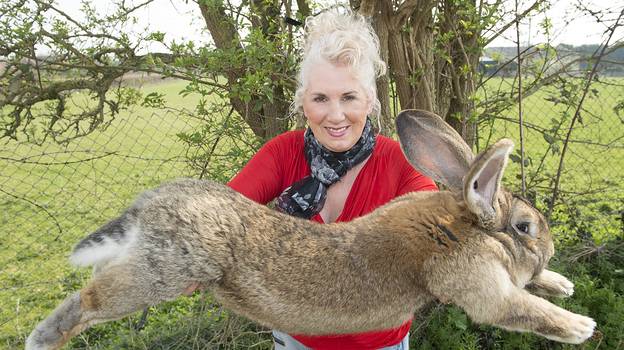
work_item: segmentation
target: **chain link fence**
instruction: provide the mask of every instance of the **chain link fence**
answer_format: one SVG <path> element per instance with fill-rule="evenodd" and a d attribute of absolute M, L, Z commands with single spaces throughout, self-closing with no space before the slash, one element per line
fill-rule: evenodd
<path fill-rule="evenodd" d="M 78 271 L 69 266 L 67 259 L 72 248 L 79 239 L 114 217 L 142 191 L 156 186 L 165 180 L 191 175 L 185 160 L 186 149 L 175 134 L 193 129 L 196 122 L 173 113 L 165 113 L 137 108 L 120 115 L 107 127 L 66 145 L 44 142 L 38 146 L 34 143 L 3 140 L 0 152 L 0 305 L 0 349 L 4 345 L 11 349 L 17 338 L 25 337 L 35 321 L 47 313 L 71 290 L 78 288 L 88 275 L 88 271 Z M 171 83 L 161 85 L 168 88 Z M 183 86 L 175 82 L 173 86 Z"/>
<path fill-rule="evenodd" d="M 176 134 L 198 127 L 198 121 L 176 114 L 138 108 L 116 118 L 109 126 L 66 145 L 45 142 L 40 145 L 3 139 L 0 154 L 0 346 L 10 348 L 22 342 L 34 325 L 70 292 L 79 288 L 90 273 L 70 267 L 66 259 L 74 245 L 79 239 L 116 215 L 139 193 L 169 179 L 193 175 L 186 162 L 187 148 Z M 602 239 L 624 236 L 624 188 L 622 176 L 624 172 L 624 112 L 618 109 L 624 102 L 624 79 L 612 77 L 591 85 L 597 91 L 588 99 L 582 112 L 582 119 L 572 129 L 572 137 L 567 141 L 569 149 L 561 172 L 561 196 L 552 218 L 561 221 L 570 220 L 585 221 L 590 234 Z M 524 102 L 526 163 L 528 191 L 546 202 L 552 192 L 553 181 L 558 174 L 561 152 L 571 120 L 569 108 L 553 99 L 560 92 L 547 89 L 530 97 Z M 481 146 L 502 136 L 508 136 L 519 142 L 516 110 L 510 108 L 493 123 L 481 125 L 479 137 Z M 519 173 L 518 163 L 513 163 L 507 174 L 507 182 L 516 185 L 515 175 Z M 149 86 L 152 89 L 173 89 L 182 86 L 178 81 Z"/>

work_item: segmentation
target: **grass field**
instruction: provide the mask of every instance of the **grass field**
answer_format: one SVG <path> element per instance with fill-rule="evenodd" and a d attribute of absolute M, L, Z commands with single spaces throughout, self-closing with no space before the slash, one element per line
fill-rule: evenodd
<path fill-rule="evenodd" d="M 19 348 L 35 323 L 43 317 L 69 293 L 78 289 L 91 272 L 70 267 L 66 259 L 73 246 L 80 238 L 114 216 L 144 189 L 153 187 L 165 180 L 189 175 L 190 171 L 184 160 L 186 148 L 175 134 L 197 127 L 198 121 L 182 118 L 178 115 L 138 107 L 129 112 L 124 112 L 107 128 L 66 146 L 49 143 L 39 146 L 11 141 L 2 143 L 0 150 L 0 304 L 0 348 Z M 581 202 L 578 215 L 586 219 L 598 240 L 607 240 L 623 234 L 617 214 L 624 209 L 624 189 L 622 178 L 624 169 L 623 120 L 612 110 L 616 103 L 624 100 L 624 90 L 601 85 L 596 87 L 598 94 L 586 101 L 586 109 L 594 114 L 584 113 L 583 124 L 576 127 L 573 134 L 577 141 L 573 143 L 566 159 L 562 187 L 566 200 Z M 192 339 L 199 349 L 215 343 L 215 334 L 228 334 L 223 328 L 241 321 L 244 329 L 251 329 L 248 337 L 232 334 L 228 341 L 245 348 L 255 344 L 256 348 L 268 348 L 270 344 L 265 337 L 253 335 L 258 330 L 236 318 L 225 323 L 213 321 L 230 317 L 212 304 L 210 300 L 198 295 L 159 307 L 150 318 L 150 323 L 140 336 L 130 328 L 128 320 L 96 327 L 71 344 L 73 348 L 187 348 L 188 344 L 179 339 Z M 557 155 L 549 150 L 549 144 L 540 133 L 529 130 L 525 137 L 527 155 L 532 159 L 527 171 L 537 174 L 531 185 L 541 199 L 546 197 L 557 166 Z M 565 111 L 561 107 L 545 101 L 548 91 L 541 91 L 524 101 L 526 122 L 546 128 Z M 144 88 L 143 92 L 157 91 L 165 94 L 167 104 L 193 109 L 198 99 L 192 96 L 184 98 L 177 94 L 185 83 L 174 81 L 151 85 Z M 490 141 L 506 135 L 518 141 L 517 124 L 498 121 L 492 127 Z M 506 175 L 506 182 L 516 187 L 517 164 L 512 164 Z M 574 219 L 574 213 L 561 209 L 555 217 L 560 223 Z M 206 317 L 200 320 L 187 316 L 195 312 L 206 313 Z M 553 228 L 559 235 L 565 235 L 566 224 Z M 547 154 L 545 166 L 537 168 L 542 154 Z M 593 191 L 592 195 L 574 195 L 570 193 Z M 490 130 L 486 129 L 480 132 L 484 138 Z M 594 145 L 611 143 L 610 148 Z M 506 117 L 516 118 L 512 110 Z M 192 333 L 201 329 L 208 334 Z"/>

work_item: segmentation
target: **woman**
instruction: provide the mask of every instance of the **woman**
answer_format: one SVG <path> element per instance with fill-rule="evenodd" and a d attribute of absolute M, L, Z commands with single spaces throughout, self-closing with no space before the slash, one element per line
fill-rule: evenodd
<path fill-rule="evenodd" d="M 373 132 L 369 116 L 378 116 L 380 107 L 376 92 L 375 79 L 385 73 L 385 65 L 380 57 L 378 40 L 369 24 L 359 15 L 331 10 L 306 21 L 306 42 L 293 106 L 296 112 L 303 114 L 309 129 L 287 132 L 269 141 L 229 183 L 231 188 L 264 205 L 277 198 L 277 209 L 292 215 L 302 217 L 322 223 L 348 221 L 368 213 L 396 197 L 411 191 L 436 190 L 435 183 L 418 173 L 408 164 L 397 142 Z M 407 349 L 411 320 L 398 328 L 363 333 L 320 336 L 288 335 L 276 330 L 273 334 L 276 349 Z"/>

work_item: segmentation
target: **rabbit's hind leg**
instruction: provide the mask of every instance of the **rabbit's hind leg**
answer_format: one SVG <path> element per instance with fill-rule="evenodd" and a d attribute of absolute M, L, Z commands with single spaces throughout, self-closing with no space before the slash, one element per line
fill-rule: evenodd
<path fill-rule="evenodd" d="M 62 304 L 55 309 L 52 314 L 36 326 L 26 341 L 26 350 L 40 350 L 59 349 L 73 337 L 94 324 L 119 319 L 131 313 L 166 300 L 173 299 L 182 294 L 185 287 L 181 282 L 179 286 L 171 285 L 174 281 L 159 288 L 155 288 L 153 276 L 145 275 L 143 271 L 138 271 L 136 265 L 126 264 L 122 265 L 111 266 L 97 274 L 86 287 L 65 299 Z M 156 283 L 163 283 L 155 279 Z"/>
<path fill-rule="evenodd" d="M 59 349 L 74 335 L 78 333 L 87 326 L 80 328 L 82 316 L 80 292 L 75 292 L 64 300 L 61 305 L 56 308 L 53 313 L 37 325 L 26 340 L 25 350 L 46 350 Z"/>

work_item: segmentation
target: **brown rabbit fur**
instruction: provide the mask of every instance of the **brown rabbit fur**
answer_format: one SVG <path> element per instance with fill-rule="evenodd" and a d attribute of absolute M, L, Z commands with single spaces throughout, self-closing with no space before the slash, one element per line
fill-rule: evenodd
<path fill-rule="evenodd" d="M 448 186 L 452 191 L 410 193 L 398 198 L 368 215 L 350 222 L 323 225 L 285 215 L 253 202 L 225 186 L 208 181 L 180 180 L 145 193 L 123 214 L 80 242 L 74 250 L 72 261 L 79 265 L 95 265 L 94 276 L 87 286 L 69 297 L 46 319 L 39 324 L 27 340 L 26 349 L 58 349 L 72 337 L 93 324 L 119 318 L 150 305 L 175 298 L 198 287 L 208 289 L 226 307 L 263 325 L 290 333 L 325 334 L 361 332 L 396 327 L 407 321 L 424 305 L 436 300 L 461 306 L 474 321 L 513 330 L 533 332 L 558 341 L 580 343 L 592 335 L 595 324 L 590 318 L 569 312 L 527 291 L 543 295 L 571 296 L 573 285 L 563 276 L 544 269 L 554 252 L 552 239 L 544 217 L 526 201 L 502 189 L 499 183 L 513 144 L 508 140 L 501 140 L 473 160 L 474 156 L 458 134 L 436 115 L 422 111 L 403 111 L 396 119 L 402 147 L 408 159 L 419 171 Z"/>

